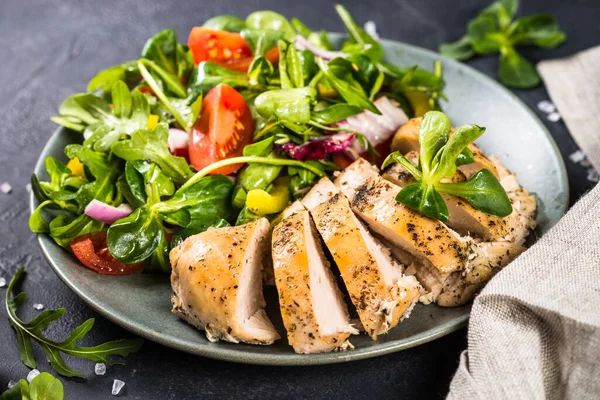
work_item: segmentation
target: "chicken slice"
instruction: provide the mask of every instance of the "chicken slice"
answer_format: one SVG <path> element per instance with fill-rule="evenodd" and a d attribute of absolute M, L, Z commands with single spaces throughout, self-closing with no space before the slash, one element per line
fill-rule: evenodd
<path fill-rule="evenodd" d="M 418 152 L 420 150 L 419 139 L 419 130 L 422 120 L 421 116 L 420 118 L 412 118 L 397 131 L 392 141 L 391 150 L 395 151 L 397 150 L 404 154 L 414 151 Z M 494 165 L 483 153 L 476 144 L 469 144 L 469 148 L 473 154 L 475 162 L 471 164 L 460 165 L 458 168 L 468 179 L 476 172 L 484 168 L 488 169 L 498 177 L 498 173 Z M 450 133 L 452 136 L 453 130 Z"/>
<path fill-rule="evenodd" d="M 359 333 L 351 324 L 346 305 L 325 257 L 309 214 L 299 202 L 295 202 L 283 212 L 284 218 L 274 227 L 272 239 L 272 252 L 275 280 L 278 292 L 282 319 L 287 331 L 288 341 L 297 353 L 315 353 L 353 347 L 347 340 L 350 335 Z"/>
<path fill-rule="evenodd" d="M 468 245 L 460 241 L 456 234 L 439 221 L 423 216 L 406 206 L 396 201 L 395 197 L 401 188 L 382 178 L 373 167 L 365 159 L 359 159 L 349 166 L 337 176 L 335 183 L 349 200 L 353 211 L 376 232 L 385 237 L 395 245 L 401 247 L 419 258 L 427 259 L 443 274 L 463 269 L 468 257 Z"/>
<path fill-rule="evenodd" d="M 480 238 L 487 241 L 494 240 L 501 240 L 509 234 L 509 224 L 506 223 L 509 219 L 493 216 L 485 212 L 478 210 L 466 201 L 458 197 L 444 193 L 440 193 L 449 211 L 449 217 L 447 225 L 462 235 L 472 236 Z M 397 163 L 391 165 L 383 171 L 382 176 L 386 179 L 400 187 L 403 187 L 415 182 L 414 178 L 401 165 Z M 418 163 L 418 152 L 412 151 L 406 154 L 406 158 L 416 166 Z M 460 182 L 465 181 L 465 176 L 461 171 L 457 171 L 456 174 L 447 182 Z"/>
<path fill-rule="evenodd" d="M 389 249 L 384 248 L 368 231 L 351 210 L 349 202 L 328 178 L 322 178 L 301 201 L 310 212 L 319 232 L 336 263 L 351 299 L 357 310 L 361 322 L 367 333 L 376 341 L 378 335 L 385 333 L 409 315 L 420 296 L 421 286 L 414 277 L 404 275 L 402 266 L 398 264 L 391 258 Z"/>
<path fill-rule="evenodd" d="M 397 247 L 391 247 L 391 253 L 399 261 L 408 266 L 405 271 L 406 274 L 414 275 L 430 294 L 430 300 L 441 306 L 448 307 L 458 306 L 470 301 L 477 292 L 502 268 L 512 261 L 526 249 L 518 244 L 509 242 L 485 242 L 481 243 L 470 243 L 471 253 L 464 271 L 457 271 L 445 274 L 440 273 L 428 260 L 417 259 L 411 254 Z M 381 240 L 384 245 L 392 245 L 383 238 Z"/>
<path fill-rule="evenodd" d="M 234 227 L 212 228 L 202 233 L 190 237 L 170 252 L 170 259 L 172 267 L 171 283 L 173 291 L 172 298 L 173 312 L 192 325 L 205 331 L 207 338 L 212 342 L 223 340 L 234 343 L 243 342 L 254 344 L 271 344 L 280 337 L 266 314 L 261 282 L 262 257 L 268 249 L 269 237 L 269 222 L 265 217 L 247 224 Z"/>

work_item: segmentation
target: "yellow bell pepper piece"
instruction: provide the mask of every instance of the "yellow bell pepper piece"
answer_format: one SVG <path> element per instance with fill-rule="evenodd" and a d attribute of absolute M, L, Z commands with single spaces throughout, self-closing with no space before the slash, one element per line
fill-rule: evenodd
<path fill-rule="evenodd" d="M 147 129 L 154 129 L 158 123 L 159 122 L 159 118 L 158 115 L 150 114 L 146 125 Z"/>
<path fill-rule="evenodd" d="M 410 92 L 404 94 L 412 106 L 414 113 L 414 117 L 421 117 L 427 112 L 433 110 L 429 102 L 429 98 L 426 93 L 420 92 Z"/>
<path fill-rule="evenodd" d="M 332 87 L 328 85 L 325 85 L 321 83 L 318 83 L 317 88 L 318 91 L 320 96 L 324 98 L 334 98 L 338 96 L 338 94 L 336 90 Z"/>
<path fill-rule="evenodd" d="M 262 216 L 281 212 L 286 208 L 289 203 L 290 199 L 288 184 L 289 179 L 285 178 L 278 178 L 275 182 L 270 192 L 260 189 L 255 189 L 248 191 L 246 199 L 246 207 L 252 212 Z"/>
<path fill-rule="evenodd" d="M 67 166 L 73 175 L 84 177 L 85 176 L 84 167 L 84 166 L 76 156 L 67 163 Z"/>

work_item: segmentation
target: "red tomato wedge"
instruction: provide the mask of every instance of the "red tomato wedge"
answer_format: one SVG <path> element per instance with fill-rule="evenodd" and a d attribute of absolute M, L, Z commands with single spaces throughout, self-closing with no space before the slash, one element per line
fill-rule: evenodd
<path fill-rule="evenodd" d="M 209 91 L 204 99 L 200 116 L 192 128 L 189 145 L 189 155 L 192 166 L 198 171 L 207 166 L 217 161 L 242 155 L 243 148 L 253 141 L 254 122 L 249 108 L 241 94 L 231 87 L 224 84 L 220 84 Z M 211 172 L 211 174 L 231 174 L 243 166 L 242 163 L 223 167 Z"/>
<path fill-rule="evenodd" d="M 194 27 L 191 31 L 188 40 L 188 45 L 192 53 L 195 63 L 198 64 L 203 61 L 207 61 L 216 63 L 233 70 L 246 73 L 253 59 L 253 55 L 251 50 L 247 43 L 240 34 L 201 27 Z M 273 47 L 265 56 L 271 63 L 277 62 L 279 55 L 277 47 Z"/>
<path fill-rule="evenodd" d="M 70 244 L 72 251 L 81 263 L 88 268 L 100 274 L 113 275 L 124 275 L 142 271 L 143 267 L 143 263 L 133 264 L 125 264 L 115 259 L 108 251 L 106 240 L 106 231 L 101 231 L 80 236 L 72 240 Z"/>

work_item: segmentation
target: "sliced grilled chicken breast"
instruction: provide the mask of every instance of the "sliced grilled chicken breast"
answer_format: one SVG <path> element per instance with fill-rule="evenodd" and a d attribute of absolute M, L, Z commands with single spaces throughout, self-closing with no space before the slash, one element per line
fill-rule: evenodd
<path fill-rule="evenodd" d="M 419 129 L 423 118 L 412 118 L 397 131 L 392 141 L 391 150 L 394 151 L 398 150 L 403 154 L 413 151 L 417 152 L 420 150 L 419 139 Z M 498 173 L 494 165 L 482 152 L 477 145 L 473 144 L 468 145 L 474 156 L 475 162 L 471 164 L 462 165 L 457 168 L 466 176 L 467 180 L 475 173 L 484 168 L 488 169 L 498 177 Z M 450 133 L 450 136 L 453 132 L 453 129 Z"/>
<path fill-rule="evenodd" d="M 460 198 L 449 194 L 441 193 L 449 212 L 449 217 L 447 225 L 462 235 L 473 236 L 488 241 L 501 240 L 509 234 L 509 226 L 506 219 L 494 216 L 476 209 L 466 201 Z M 402 187 L 415 182 L 414 178 L 399 164 L 392 164 L 382 172 L 382 176 L 386 179 L 400 187 Z M 416 166 L 418 163 L 418 153 L 413 151 L 406 154 L 406 158 Z M 465 176 L 460 170 L 448 182 L 461 182 L 465 180 Z"/>
<path fill-rule="evenodd" d="M 464 271 L 457 271 L 445 274 L 440 273 L 428 260 L 420 260 L 415 258 L 410 254 L 399 249 L 392 248 L 392 255 L 407 265 L 406 274 L 413 274 L 431 295 L 431 300 L 444 307 L 452 307 L 461 305 L 471 300 L 476 293 L 501 269 L 523 252 L 525 248 L 515 243 L 507 242 L 485 242 L 481 243 L 471 243 L 471 254 Z"/>
<path fill-rule="evenodd" d="M 325 257 L 309 214 L 299 202 L 295 202 L 283 213 L 284 218 L 274 227 L 272 239 L 272 252 L 275 280 L 279 296 L 280 309 L 290 345 L 299 353 L 316 353 L 352 347 L 347 340 L 350 334 L 359 332 L 351 325 L 346 305 Z"/>
<path fill-rule="evenodd" d="M 501 185 L 503 186 L 513 206 L 514 211 L 511 215 L 513 218 L 513 222 L 509 227 L 510 230 L 509 239 L 514 242 L 519 244 L 523 244 L 530 231 L 536 227 L 536 222 L 535 218 L 537 206 L 535 197 L 518 183 L 516 174 L 510 172 L 497 158 L 492 156 L 490 160 L 495 166 L 499 172 Z"/>
<path fill-rule="evenodd" d="M 395 245 L 401 247 L 419 258 L 429 260 L 443 274 L 463 269 L 468 257 L 468 245 L 460 241 L 455 234 L 439 221 L 425 217 L 395 200 L 395 197 L 401 188 L 382 178 L 373 167 L 365 159 L 359 159 L 349 166 L 337 176 L 335 183 L 349 200 L 353 211 L 376 232 L 385 237 Z"/>
<path fill-rule="evenodd" d="M 269 239 L 269 222 L 265 217 L 244 225 L 233 227 L 214 228 L 188 238 L 169 253 L 172 267 L 171 283 L 173 291 L 172 298 L 173 312 L 189 323 L 204 331 L 208 339 L 213 342 L 223 340 L 235 343 L 242 342 L 254 344 L 271 344 L 280 337 L 265 313 L 265 302 L 262 291 L 261 279 L 262 257 L 268 249 Z"/>
<path fill-rule="evenodd" d="M 404 268 L 391 258 L 389 249 L 384 248 L 369 232 L 353 213 L 347 199 L 328 178 L 322 178 L 301 201 L 310 212 L 319 232 L 337 265 L 351 299 L 357 310 L 361 322 L 366 332 L 376 341 L 378 335 L 385 333 L 407 317 L 421 295 L 421 286 L 414 277 L 403 275 Z"/>

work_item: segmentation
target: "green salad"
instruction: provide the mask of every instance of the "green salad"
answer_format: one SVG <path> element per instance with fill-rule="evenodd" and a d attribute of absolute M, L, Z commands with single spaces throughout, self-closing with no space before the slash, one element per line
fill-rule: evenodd
<path fill-rule="evenodd" d="M 344 167 L 360 156 L 380 163 L 389 153 L 389 144 L 396 129 L 409 118 L 440 109 L 439 100 L 444 99 L 441 63 L 431 66 L 432 72 L 416 66 L 396 66 L 385 63 L 382 46 L 358 24 L 341 5 L 336 8 L 349 35 L 336 49 L 324 31 L 314 31 L 295 18 L 290 19 L 271 11 L 255 11 L 244 20 L 230 15 L 218 16 L 191 30 L 187 44 L 180 44 L 175 31 L 167 29 L 151 37 L 142 48 L 140 58 L 101 71 L 89 81 L 87 93 L 76 94 L 64 100 L 52 121 L 81 134 L 81 143 L 65 146 L 66 164 L 51 156 L 44 161 L 50 179 L 44 181 L 32 175 L 32 189 L 40 204 L 28 221 L 32 232 L 49 234 L 59 245 L 74 253 L 84 265 L 102 274 L 124 274 L 137 271 L 170 272 L 169 250 L 187 237 L 213 227 L 243 224 L 263 216 L 272 219 L 320 178 Z"/>

